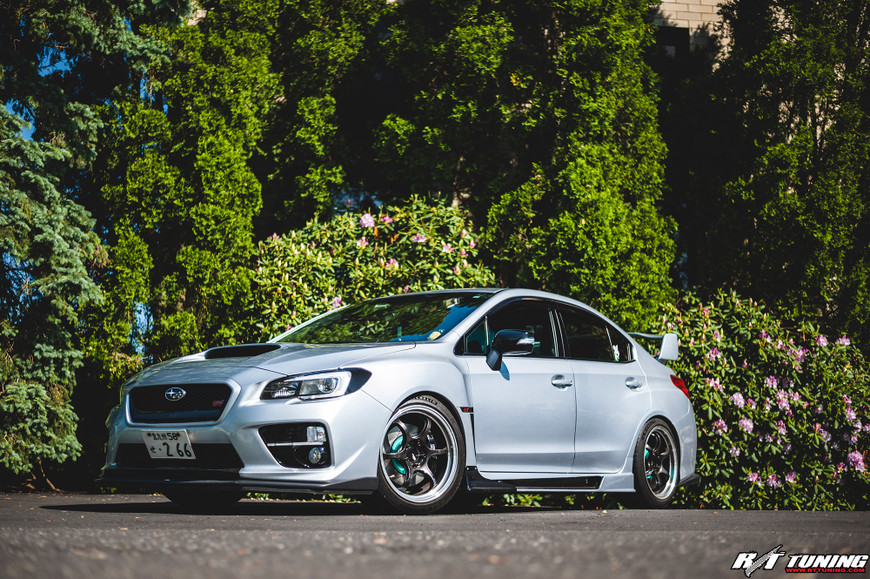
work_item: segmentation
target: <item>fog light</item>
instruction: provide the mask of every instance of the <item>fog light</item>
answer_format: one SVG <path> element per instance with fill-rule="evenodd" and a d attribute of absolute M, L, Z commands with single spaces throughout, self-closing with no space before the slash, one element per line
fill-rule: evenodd
<path fill-rule="evenodd" d="M 325 428 L 322 426 L 307 426 L 307 442 L 326 442 L 326 437 Z"/>
<path fill-rule="evenodd" d="M 323 450 L 319 447 L 313 447 L 309 452 L 309 459 L 310 463 L 315 465 L 320 463 L 323 458 Z"/>

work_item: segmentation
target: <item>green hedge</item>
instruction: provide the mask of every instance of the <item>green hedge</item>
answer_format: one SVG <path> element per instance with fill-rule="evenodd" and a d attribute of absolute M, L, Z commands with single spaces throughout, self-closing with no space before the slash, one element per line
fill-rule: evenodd
<path fill-rule="evenodd" d="M 477 261 L 478 241 L 465 212 L 453 207 L 428 204 L 415 197 L 406 205 L 398 207 L 383 207 L 378 214 L 347 212 L 324 222 L 311 221 L 303 228 L 281 236 L 275 235 L 260 243 L 258 264 L 254 274 L 255 291 L 253 309 L 261 339 L 266 339 L 329 309 L 348 303 L 392 294 L 460 287 L 489 287 L 495 284 L 493 273 Z"/>
<path fill-rule="evenodd" d="M 699 440 L 698 469 L 702 484 L 682 490 L 676 503 L 690 507 L 765 509 L 866 509 L 870 504 L 870 477 L 866 469 L 870 436 L 870 377 L 866 360 L 846 336 L 822 336 L 810 323 L 789 329 L 752 300 L 739 298 L 736 294 L 720 292 L 710 303 L 703 303 L 691 295 L 684 296 L 676 306 L 667 306 L 660 330 L 677 332 L 681 340 L 680 359 L 671 367 L 688 382 L 697 420 Z"/>

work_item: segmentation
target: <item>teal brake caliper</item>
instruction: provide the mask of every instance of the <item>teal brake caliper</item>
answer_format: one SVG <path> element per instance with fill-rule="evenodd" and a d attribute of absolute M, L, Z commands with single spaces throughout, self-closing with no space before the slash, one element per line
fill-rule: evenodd
<path fill-rule="evenodd" d="M 649 449 L 645 449 L 644 454 L 644 462 L 645 460 L 645 463 L 649 456 Z M 652 475 L 648 475 L 647 477 L 648 479 L 652 478 Z"/>
<path fill-rule="evenodd" d="M 392 459 L 392 463 L 394 467 L 400 474 L 404 475 L 408 474 L 406 468 L 399 463 L 396 459 Z M 403 435 L 396 438 L 391 447 L 391 452 L 396 453 L 401 446 L 403 441 Z"/>

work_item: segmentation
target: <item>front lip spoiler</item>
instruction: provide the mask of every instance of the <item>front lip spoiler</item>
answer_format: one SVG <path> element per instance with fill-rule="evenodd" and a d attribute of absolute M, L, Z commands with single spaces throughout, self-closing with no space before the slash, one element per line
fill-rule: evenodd
<path fill-rule="evenodd" d="M 124 476 L 120 477 L 102 476 L 95 481 L 99 487 L 112 488 L 138 489 L 161 492 L 168 490 L 189 489 L 216 490 L 239 490 L 249 492 L 280 492 L 310 494 L 338 493 L 347 494 L 369 494 L 378 489 L 378 481 L 376 477 L 368 477 L 339 483 L 305 482 L 287 482 L 281 481 L 235 478 L 231 480 L 202 478 L 194 480 L 163 478 L 149 478 L 137 473 L 139 476 Z"/>

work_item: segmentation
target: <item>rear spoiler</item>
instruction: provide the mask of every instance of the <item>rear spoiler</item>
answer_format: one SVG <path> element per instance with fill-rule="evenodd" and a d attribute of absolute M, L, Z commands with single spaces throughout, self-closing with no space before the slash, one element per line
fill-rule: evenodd
<path fill-rule="evenodd" d="M 678 359 L 679 353 L 679 341 L 678 336 L 674 333 L 667 333 L 663 335 L 630 332 L 629 334 L 632 338 L 661 342 L 660 350 L 657 360 L 673 361 Z"/>

